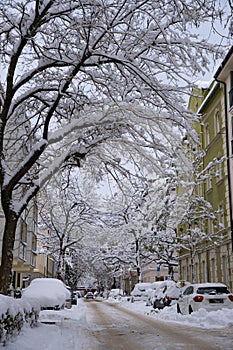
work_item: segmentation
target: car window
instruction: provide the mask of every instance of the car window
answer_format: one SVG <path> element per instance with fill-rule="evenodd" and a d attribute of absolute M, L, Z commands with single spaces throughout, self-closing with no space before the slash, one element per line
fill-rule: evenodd
<path fill-rule="evenodd" d="M 213 286 L 215 287 L 202 287 L 197 289 L 197 293 L 200 294 L 228 294 L 231 292 L 226 288 L 228 287 L 221 287 L 215 286 L 217 287 Z"/>
<path fill-rule="evenodd" d="M 193 286 L 188 286 L 190 287 L 187 287 L 183 293 L 183 295 L 188 295 L 193 293 L 193 288 L 194 290 Z"/>

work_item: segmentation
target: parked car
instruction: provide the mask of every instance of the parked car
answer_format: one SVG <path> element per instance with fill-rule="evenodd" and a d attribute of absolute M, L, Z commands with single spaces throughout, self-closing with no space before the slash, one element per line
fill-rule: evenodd
<path fill-rule="evenodd" d="M 91 292 L 87 292 L 84 297 L 86 298 L 84 299 L 94 299 L 94 294 Z"/>
<path fill-rule="evenodd" d="M 69 304 L 67 299 L 66 306 L 68 308 L 71 308 L 72 306 L 73 305 L 77 305 L 77 299 L 76 295 L 72 289 L 68 286 L 65 287 L 69 290 L 70 294 L 70 304 L 71 306 L 69 307 Z"/>
<path fill-rule="evenodd" d="M 198 284 L 190 284 L 182 289 L 179 300 L 177 304 L 177 312 L 184 314 L 190 314 L 195 311 L 197 311 L 202 308 L 206 309 L 207 311 L 218 310 L 224 308 L 233 308 L 233 295 L 228 289 L 226 285 L 221 283 L 202 283 Z"/>
<path fill-rule="evenodd" d="M 70 299 L 70 291 L 66 287 L 62 281 L 54 278 L 37 278 L 31 281 L 29 286 L 22 291 L 22 298 L 30 302 L 35 303 L 39 303 L 42 310 L 46 309 L 51 310 L 59 310 L 65 307 Z"/>
<path fill-rule="evenodd" d="M 160 288 L 160 287 L 163 282 L 164 281 L 156 281 L 151 283 L 151 287 L 147 290 L 148 294 L 147 300 L 146 301 L 146 305 L 149 306 L 153 305 L 156 294 L 156 289 L 158 292 L 158 288 Z"/>
<path fill-rule="evenodd" d="M 124 294 L 123 290 L 119 288 L 115 288 L 117 289 L 111 289 L 109 293 L 108 297 L 112 298 L 117 299 L 123 296 Z"/>
<path fill-rule="evenodd" d="M 148 291 L 151 287 L 151 283 L 145 283 L 142 282 L 140 283 L 135 284 L 134 288 L 131 293 L 131 302 L 138 301 L 147 301 L 148 295 Z"/>
<path fill-rule="evenodd" d="M 73 292 L 76 297 L 76 299 L 83 297 L 82 296 L 81 292 L 79 291 L 75 291 Z"/>
<path fill-rule="evenodd" d="M 166 280 L 168 281 L 163 281 L 158 288 L 156 288 L 152 301 L 153 308 L 162 309 L 167 306 L 171 305 L 173 301 L 177 301 L 179 299 L 180 293 L 180 289 L 176 282 L 175 282 L 171 280 Z"/>

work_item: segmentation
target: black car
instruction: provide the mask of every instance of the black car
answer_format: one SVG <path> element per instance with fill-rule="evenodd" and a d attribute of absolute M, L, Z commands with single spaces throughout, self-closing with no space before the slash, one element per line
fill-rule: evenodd
<path fill-rule="evenodd" d="M 73 305 L 77 305 L 77 298 L 74 292 L 73 291 L 69 291 L 71 292 L 71 304 Z"/>
<path fill-rule="evenodd" d="M 74 305 L 77 305 L 77 299 L 75 294 L 68 285 L 67 287 L 66 285 L 66 287 L 69 291 L 70 292 L 70 296 L 69 300 L 66 304 L 67 307 L 69 303 L 71 305 L 67 308 L 71 308 L 73 304 Z"/>

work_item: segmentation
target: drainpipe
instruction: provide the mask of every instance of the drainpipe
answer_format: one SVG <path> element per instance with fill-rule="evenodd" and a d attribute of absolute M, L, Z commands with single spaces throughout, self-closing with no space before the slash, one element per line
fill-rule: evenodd
<path fill-rule="evenodd" d="M 227 94 L 226 83 L 222 81 L 218 80 L 215 76 L 215 80 L 219 83 L 223 84 L 224 88 L 224 106 L 225 120 L 226 136 L 226 140 L 227 162 L 228 183 L 229 189 L 229 198 L 230 218 L 230 224 L 231 234 L 232 252 L 233 250 L 233 223 L 232 204 L 232 195 L 231 188 L 232 190 L 231 184 L 230 169 L 230 165 L 229 146 L 229 137 L 227 117 L 228 116 L 227 103 Z"/>

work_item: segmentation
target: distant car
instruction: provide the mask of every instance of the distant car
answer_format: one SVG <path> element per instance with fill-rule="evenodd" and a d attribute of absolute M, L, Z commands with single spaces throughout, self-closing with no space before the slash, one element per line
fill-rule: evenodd
<path fill-rule="evenodd" d="M 67 286 L 65 287 L 69 290 L 70 294 L 70 304 L 71 306 L 69 306 L 69 303 L 67 299 L 66 306 L 67 308 L 71 308 L 72 306 L 73 305 L 77 305 L 77 299 L 76 295 L 73 290 L 69 287 Z"/>
<path fill-rule="evenodd" d="M 87 292 L 84 297 L 86 298 L 84 299 L 94 299 L 94 294 L 91 292 Z"/>
<path fill-rule="evenodd" d="M 170 306 L 173 302 L 178 300 L 180 295 L 180 289 L 176 282 L 175 282 L 171 280 L 166 280 L 168 281 L 163 281 L 160 285 L 155 291 L 154 295 L 152 299 L 153 308 L 158 309 L 162 309 L 167 306 Z"/>
<path fill-rule="evenodd" d="M 70 298 L 70 291 L 66 287 L 62 281 L 54 278 L 37 278 L 31 281 L 29 286 L 22 291 L 22 298 L 30 302 L 39 303 L 42 310 L 59 310 L 64 308 L 67 302 Z"/>
<path fill-rule="evenodd" d="M 202 308 L 206 309 L 207 311 L 218 310 L 224 308 L 228 308 L 233 309 L 233 295 L 228 289 L 226 285 L 221 283 L 201 283 L 199 284 L 190 284 L 183 288 L 182 287 L 182 292 L 178 301 L 177 306 L 177 312 L 184 314 L 190 314 L 195 311 L 197 311 Z"/>
<path fill-rule="evenodd" d="M 143 282 L 135 284 L 134 288 L 131 293 L 131 302 L 138 301 L 147 301 L 148 295 L 148 291 L 151 287 L 151 283 L 148 283 Z"/>
<path fill-rule="evenodd" d="M 73 292 L 76 297 L 76 299 L 83 297 L 82 296 L 81 292 L 79 291 L 75 291 Z"/>

